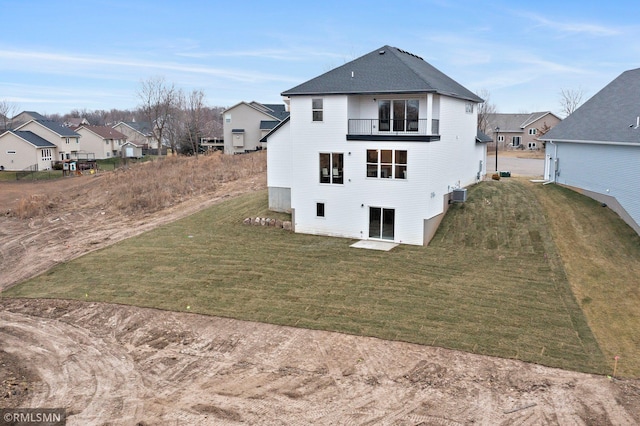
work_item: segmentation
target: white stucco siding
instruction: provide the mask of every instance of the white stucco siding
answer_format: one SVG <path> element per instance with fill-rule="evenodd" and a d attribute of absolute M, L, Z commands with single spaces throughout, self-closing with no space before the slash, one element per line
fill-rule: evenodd
<path fill-rule="evenodd" d="M 637 224 L 640 224 L 640 191 L 637 186 L 640 181 L 640 144 L 636 146 L 629 146 L 594 144 L 564 143 L 555 143 L 556 151 L 547 144 L 548 153 L 555 153 L 558 163 L 557 183 L 580 188 L 597 193 L 614 197 Z"/>

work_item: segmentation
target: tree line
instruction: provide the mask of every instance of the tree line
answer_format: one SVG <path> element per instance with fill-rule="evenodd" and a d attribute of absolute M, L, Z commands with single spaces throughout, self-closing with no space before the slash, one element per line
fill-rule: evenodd
<path fill-rule="evenodd" d="M 177 153 L 189 155 L 197 155 L 201 152 L 200 142 L 201 138 L 223 138 L 222 112 L 227 108 L 218 106 L 207 106 L 204 91 L 197 89 L 187 92 L 166 81 L 163 77 L 152 77 L 142 81 L 136 94 L 140 104 L 134 109 L 89 110 L 85 109 L 74 109 L 65 114 L 42 114 L 48 119 L 61 123 L 68 123 L 75 119 L 85 119 L 92 125 L 111 126 L 121 122 L 148 122 L 154 134 L 154 138 Z M 10 128 L 11 118 L 19 113 L 17 105 L 0 99 L 0 129 Z"/>

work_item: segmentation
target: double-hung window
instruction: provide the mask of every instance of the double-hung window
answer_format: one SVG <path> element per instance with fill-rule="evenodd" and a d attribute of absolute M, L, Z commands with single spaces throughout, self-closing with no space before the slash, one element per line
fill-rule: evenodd
<path fill-rule="evenodd" d="M 320 183 L 335 184 L 343 184 L 344 180 L 343 167 L 343 153 L 319 153 L 319 170 L 320 174 L 319 181 Z"/>
<path fill-rule="evenodd" d="M 323 99 L 321 98 L 316 98 L 312 99 L 312 121 L 317 122 L 322 122 L 323 120 Z"/>
<path fill-rule="evenodd" d="M 397 179 L 407 179 L 407 150 L 367 150 L 367 177 L 372 178 Z"/>

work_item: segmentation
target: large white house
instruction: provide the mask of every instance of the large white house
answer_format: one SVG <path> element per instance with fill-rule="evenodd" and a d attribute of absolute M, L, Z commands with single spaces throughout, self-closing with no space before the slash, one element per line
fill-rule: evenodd
<path fill-rule="evenodd" d="M 545 150 L 546 154 L 545 179 L 555 183 L 565 185 L 606 204 L 620 215 L 634 230 L 640 234 L 640 113 L 640 68 L 624 72 L 546 134 L 540 139 L 546 141 Z"/>
<path fill-rule="evenodd" d="M 272 210 L 291 212 L 294 232 L 419 245 L 428 245 L 446 211 L 453 193 L 483 178 L 486 172 L 486 138 L 477 138 L 477 104 L 484 101 L 416 55 L 394 47 L 385 46 L 282 93 L 290 105 L 290 115 L 267 135 L 269 205 Z"/>

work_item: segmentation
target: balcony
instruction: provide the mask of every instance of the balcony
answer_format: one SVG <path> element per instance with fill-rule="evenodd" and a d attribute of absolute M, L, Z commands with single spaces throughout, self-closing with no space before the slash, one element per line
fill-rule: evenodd
<path fill-rule="evenodd" d="M 439 129 L 439 120 L 435 119 L 431 119 L 431 132 L 428 131 L 428 119 L 406 120 L 354 119 L 348 119 L 348 129 L 347 140 L 364 141 L 408 141 L 431 142 L 440 140 Z"/>

